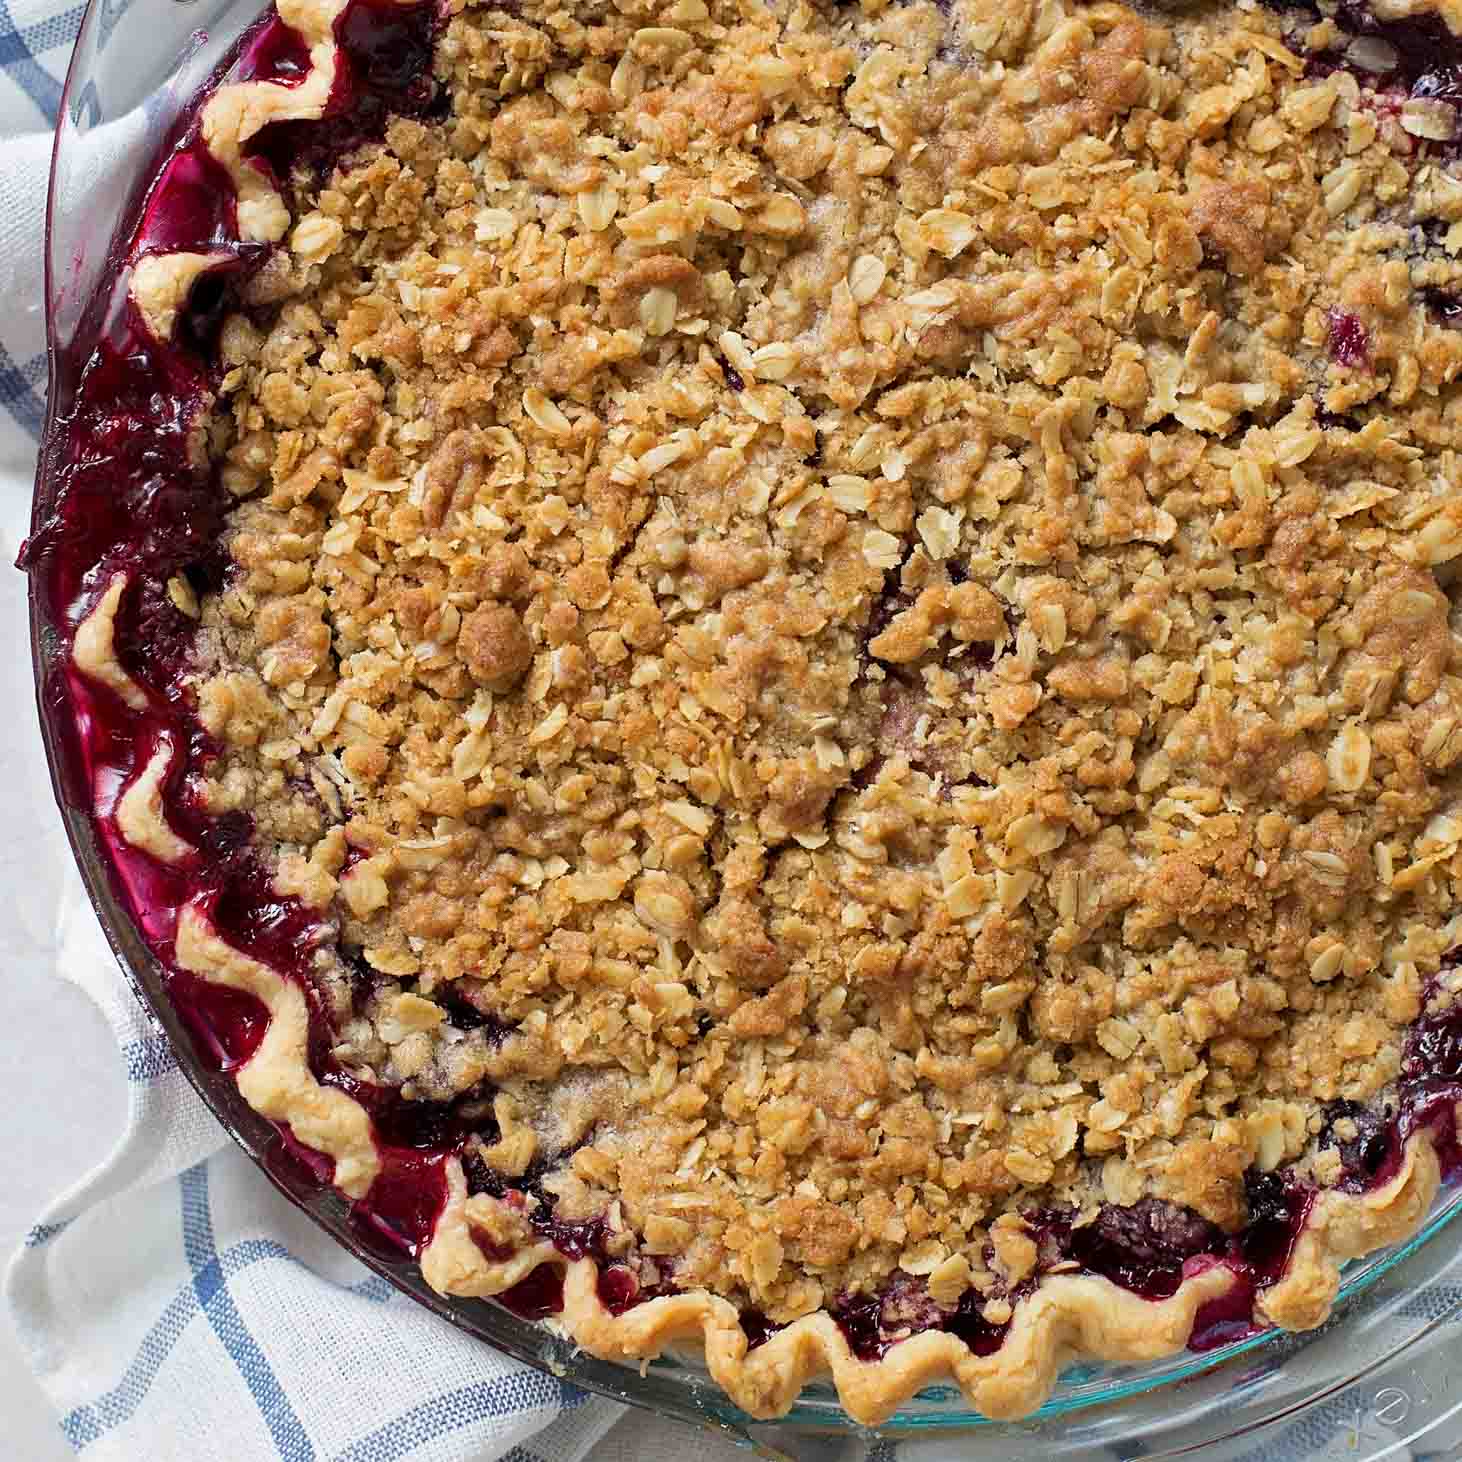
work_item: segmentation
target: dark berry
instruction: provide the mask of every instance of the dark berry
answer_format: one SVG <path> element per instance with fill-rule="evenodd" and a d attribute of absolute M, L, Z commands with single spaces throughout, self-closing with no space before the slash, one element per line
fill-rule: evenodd
<path fill-rule="evenodd" d="M 1402 1073 L 1408 1082 L 1462 1079 L 1462 999 L 1436 1014 L 1424 1014 L 1412 1025 L 1403 1048 Z"/>
<path fill-rule="evenodd" d="M 985 1319 L 983 1312 L 987 1299 L 974 1290 L 968 1290 L 961 1298 L 954 1312 L 942 1321 L 940 1328 L 956 1336 L 976 1355 L 987 1356 L 998 1350 L 1009 1329 L 1009 1322 L 995 1323 Z"/>
<path fill-rule="evenodd" d="M 739 1318 L 740 1325 L 748 1340 L 748 1350 L 756 1349 L 785 1327 L 772 1321 L 760 1309 L 748 1308 L 740 1311 Z"/>
<path fill-rule="evenodd" d="M 1246 1171 L 1244 1182 L 1248 1220 L 1238 1239 L 1239 1253 L 1244 1262 L 1266 1277 L 1276 1277 L 1282 1271 L 1299 1230 L 1312 1193 L 1296 1182 L 1292 1182 L 1283 1171 L 1263 1172 L 1252 1168 Z"/>
<path fill-rule="evenodd" d="M 1368 369 L 1370 362 L 1368 333 L 1362 321 L 1354 314 L 1333 308 L 1328 315 L 1328 348 L 1332 360 L 1344 366 L 1357 369 Z"/>
<path fill-rule="evenodd" d="M 1069 1254 L 1089 1271 L 1102 1274 L 1125 1287 L 1149 1297 L 1164 1297 L 1176 1291 L 1186 1259 L 1221 1249 L 1225 1237 L 1217 1227 L 1192 1210 L 1157 1198 L 1146 1198 L 1131 1206 L 1104 1205 L 1093 1223 L 1072 1229 L 1068 1243 Z"/>
<path fill-rule="evenodd" d="M 1395 1123 L 1391 1113 L 1379 1113 L 1351 1101 L 1339 1100 L 1326 1105 L 1323 1114 L 1324 1123 L 1318 1138 L 1318 1147 L 1337 1149 L 1344 1170 L 1339 1186 L 1349 1191 L 1365 1191 L 1385 1169 L 1394 1147 Z"/>
<path fill-rule="evenodd" d="M 880 1358 L 888 1347 L 880 1329 L 881 1301 L 877 1295 L 869 1292 L 852 1292 L 838 1296 L 830 1308 L 831 1315 L 840 1328 L 852 1351 L 859 1359 L 872 1360 Z"/>

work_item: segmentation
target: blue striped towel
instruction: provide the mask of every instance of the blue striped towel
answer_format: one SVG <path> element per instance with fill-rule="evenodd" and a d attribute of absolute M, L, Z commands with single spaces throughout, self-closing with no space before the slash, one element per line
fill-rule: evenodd
<path fill-rule="evenodd" d="M 683 1462 L 689 1446 L 699 1462 L 726 1462 L 738 1455 L 726 1441 L 634 1413 L 498 1354 L 437 1319 L 355 1261 L 276 1193 L 214 1122 L 120 974 L 73 873 L 60 912 L 58 972 L 90 994 L 112 1025 L 129 1095 L 125 1134 L 110 1158 L 40 1216 L 8 1271 L 7 1296 L 19 1338 L 72 1446 L 94 1462 L 532 1462 Z M 0 0 L 0 486 L 6 538 L 23 530 L 46 389 L 40 241 L 50 142 L 70 45 L 83 9 L 46 0 Z M 1372 1378 L 1221 1454 L 1245 1462 L 1376 1456 L 1371 1442 L 1393 1443 L 1388 1459 L 1458 1458 L 1462 1427 L 1408 1444 L 1405 1423 Z M 768 1455 L 832 1462 L 947 1462 L 976 1455 L 1003 1459 L 1044 1453 L 1042 1443 L 998 1437 L 874 1443 L 767 1432 Z M 1406 1371 L 1448 1395 L 1457 1349 L 1454 1330 Z M 1428 1315 L 1456 1309 L 1462 1293 L 1434 1284 L 1410 1301 Z M 1095 1447 L 1083 1455 L 1130 1458 L 1149 1450 L 1136 1439 Z M 116 12 L 166 0 L 98 0 Z"/>

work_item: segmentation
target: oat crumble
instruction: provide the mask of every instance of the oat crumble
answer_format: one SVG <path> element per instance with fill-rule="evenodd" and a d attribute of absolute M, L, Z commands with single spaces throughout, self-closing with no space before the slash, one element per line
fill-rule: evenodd
<path fill-rule="evenodd" d="M 318 965 L 343 1068 L 418 1101 L 480 1102 L 495 1124 L 471 1155 L 508 1180 L 535 1170 L 565 1219 L 613 1214 L 617 1259 L 788 1323 L 905 1274 L 947 1308 L 973 1287 L 998 1325 L 1038 1259 L 1021 1214 L 1164 1199 L 1231 1233 L 1247 1220 L 1245 1174 L 1292 1165 L 1322 1190 L 1340 1179 L 1336 1149 L 1316 1142 L 1334 1102 L 1385 1103 L 1399 1078 L 1403 1038 L 1452 943 L 1462 865 L 1462 686 L 1452 593 L 1462 545 L 1462 334 L 1435 304 L 1462 285 L 1462 200 L 1448 103 L 1391 105 L 1356 66 L 1314 67 L 1347 41 L 1334 20 L 1227 3 L 1144 11 L 1064 0 L 828 4 L 686 0 L 500 7 L 456 2 L 435 50 L 451 116 L 402 120 L 324 179 L 295 175 L 285 240 L 225 322 L 209 447 L 232 499 L 227 586 L 199 597 L 198 716 L 223 749 L 203 788 L 211 812 L 250 812 L 277 886 L 339 924 Z M 476 1215 L 512 1241 L 512 1215 L 484 1201 Z"/>

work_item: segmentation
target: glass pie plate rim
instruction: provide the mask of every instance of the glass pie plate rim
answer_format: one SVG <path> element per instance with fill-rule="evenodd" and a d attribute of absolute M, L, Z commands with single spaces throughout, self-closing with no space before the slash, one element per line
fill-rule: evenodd
<path fill-rule="evenodd" d="M 957 1431 L 972 1443 L 1039 1439 L 1047 1456 L 1086 1455 L 1092 1445 L 1117 1439 L 1140 1446 L 1145 1457 L 1186 1454 L 1280 1424 L 1366 1376 L 1374 1376 L 1436 1333 L 1462 1306 L 1394 1334 L 1394 1317 L 1425 1269 L 1449 1266 L 1432 1239 L 1462 1211 L 1462 1185 L 1441 1192 L 1423 1228 L 1411 1240 L 1348 1265 L 1335 1320 L 1307 1337 L 1264 1331 L 1201 1355 L 1183 1352 L 1141 1367 L 1070 1367 L 1041 1411 L 1024 1422 L 997 1425 L 971 1410 L 952 1384 L 925 1388 L 876 1432 L 902 1438 Z M 430 1290 L 413 1259 L 388 1254 L 350 1224 L 346 1200 L 302 1171 L 271 1124 L 249 1108 L 230 1076 L 209 1066 L 167 996 L 160 963 L 147 948 L 115 887 L 89 808 L 72 801 L 66 788 L 65 698 L 51 693 L 62 640 L 34 571 L 30 577 L 30 629 L 38 710 L 51 779 L 70 845 L 92 905 L 130 986 L 167 1038 L 183 1072 L 228 1133 L 282 1193 L 353 1255 L 410 1297 L 471 1335 L 577 1386 L 758 1445 L 764 1429 L 733 1406 L 689 1355 L 670 1354 L 640 1369 L 597 1360 L 536 1322 L 524 1321 L 489 1301 L 446 1298 Z M 50 386 L 36 478 L 33 527 L 42 520 L 56 490 L 49 446 L 68 403 L 62 363 L 95 280 L 75 291 L 66 288 L 67 271 L 82 269 L 76 240 L 65 236 L 76 201 L 64 194 L 88 132 L 106 117 L 97 82 L 108 78 L 106 51 L 122 19 L 115 0 L 88 0 L 64 86 L 54 142 L 46 215 L 46 315 Z M 237 36 L 267 9 L 256 0 L 176 0 L 148 16 L 162 34 L 154 63 L 163 87 L 153 90 L 142 156 L 147 158 L 174 117 L 165 108 L 188 100 Z M 1377 1355 L 1349 1343 L 1335 1346 L 1349 1360 L 1293 1387 L 1281 1380 L 1288 1361 L 1367 1317 L 1390 1327 Z M 872 1434 L 845 1416 L 829 1383 L 813 1383 L 775 1428 Z M 1462 1244 L 1450 1268 L 1462 1282 Z M 104 269 L 112 251 L 109 242 L 97 264 Z M 215 32 L 197 28 L 205 17 Z"/>

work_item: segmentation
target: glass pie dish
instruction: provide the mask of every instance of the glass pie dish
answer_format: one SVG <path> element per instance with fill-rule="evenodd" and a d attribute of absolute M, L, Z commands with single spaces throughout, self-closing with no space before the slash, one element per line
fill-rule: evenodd
<path fill-rule="evenodd" d="M 1382 1383 L 1441 1327 L 1450 1311 L 1448 1242 L 1426 1243 L 1454 1216 L 1457 1194 L 1447 1191 L 1417 1239 L 1351 1266 L 1338 1319 L 1320 1333 L 1298 1338 L 1267 1332 L 1197 1355 L 1185 1354 L 1145 1367 L 1080 1367 L 1069 1370 L 1037 1417 L 1014 1428 L 992 1425 L 972 1412 L 953 1388 L 928 1387 L 883 1428 L 894 1435 L 969 1429 L 965 1453 L 1007 1455 L 1016 1436 L 1052 1455 L 1083 1455 L 1099 1444 L 1121 1455 L 1161 1455 L 1288 1424 L 1350 1384 L 1371 1387 L 1378 1422 L 1416 1425 L 1428 1407 L 1446 1408 L 1446 1398 Z M 87 10 L 59 125 L 49 213 L 48 291 L 52 362 L 49 434 L 38 481 L 37 522 L 49 511 L 56 491 L 54 445 L 72 404 L 74 367 L 113 302 L 96 293 L 111 269 L 149 161 L 194 92 L 228 59 L 232 45 L 259 14 L 253 3 L 170 8 L 163 23 L 140 29 L 99 3 Z M 167 1031 L 191 1077 L 225 1125 L 277 1184 L 361 1259 L 438 1313 L 499 1347 L 585 1386 L 680 1418 L 728 1429 L 741 1438 L 767 1437 L 707 1384 L 693 1357 L 667 1357 L 639 1373 L 586 1357 L 548 1331 L 483 1301 L 446 1301 L 428 1289 L 416 1269 L 350 1217 L 343 1200 L 300 1168 L 273 1128 L 246 1107 L 232 1082 L 214 1071 L 167 999 L 160 970 L 125 909 L 85 799 L 70 782 L 65 749 L 68 705 L 55 664 L 59 629 L 38 593 L 32 599 L 38 690 L 48 751 L 70 837 L 104 927 L 140 995 Z M 812 1386 L 782 1426 L 840 1432 L 851 1426 L 828 1386 Z M 1391 1396 L 1375 1402 L 1383 1390 L 1404 1393 L 1405 1409 Z"/>

